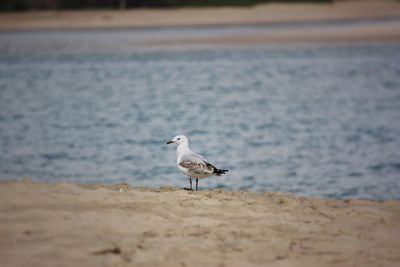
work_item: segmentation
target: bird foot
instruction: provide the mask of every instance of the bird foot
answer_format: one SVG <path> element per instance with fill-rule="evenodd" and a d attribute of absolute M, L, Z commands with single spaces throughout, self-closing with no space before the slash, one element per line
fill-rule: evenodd
<path fill-rule="evenodd" d="M 183 188 L 184 190 L 193 191 L 195 191 L 193 189 L 189 188 Z"/>

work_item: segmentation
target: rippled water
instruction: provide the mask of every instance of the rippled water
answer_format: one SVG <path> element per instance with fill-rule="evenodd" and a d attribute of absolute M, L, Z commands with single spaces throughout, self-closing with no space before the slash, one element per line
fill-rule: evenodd
<path fill-rule="evenodd" d="M 339 198 L 357 197 L 379 199 L 400 199 L 400 44 L 375 44 L 295 45 L 235 48 L 202 46 L 136 48 L 123 41 L 134 33 L 127 31 L 94 31 L 0 33 L 0 179 L 28 177 L 43 181 L 97 182 L 109 183 L 127 182 L 137 186 L 187 186 L 188 182 L 175 166 L 175 147 L 164 144 L 176 134 L 185 134 L 189 136 L 193 150 L 202 154 L 218 167 L 230 169 L 229 175 L 201 180 L 200 187 L 209 189 L 218 188 L 264 191 L 290 191 L 298 194 Z"/>

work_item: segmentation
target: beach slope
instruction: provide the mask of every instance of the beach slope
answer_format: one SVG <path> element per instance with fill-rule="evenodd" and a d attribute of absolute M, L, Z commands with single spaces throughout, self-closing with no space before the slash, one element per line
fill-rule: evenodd
<path fill-rule="evenodd" d="M 0 182 L 0 258 L 3 266 L 240 266 L 400 266 L 400 201 L 379 202 L 362 200 L 349 200 L 341 201 L 299 197 L 289 193 L 228 192 L 220 190 L 191 192 L 174 188 L 149 189 L 133 188 L 125 184 L 109 186 L 99 185 L 45 184 L 28 181 Z"/>

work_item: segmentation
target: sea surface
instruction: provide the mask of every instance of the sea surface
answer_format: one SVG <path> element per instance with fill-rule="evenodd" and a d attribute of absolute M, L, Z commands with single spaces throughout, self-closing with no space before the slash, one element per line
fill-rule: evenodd
<path fill-rule="evenodd" d="M 203 155 L 217 167 L 230 170 L 227 175 L 200 180 L 200 189 L 215 189 L 294 192 L 299 195 L 337 198 L 400 199 L 400 43 L 264 45 L 257 46 L 163 45 L 146 45 L 147 41 L 229 34 L 233 32 L 279 31 L 283 27 L 234 26 L 235 27 L 159 28 L 143 30 L 101 30 L 6 32 L 0 33 L 0 180 L 28 178 L 38 181 L 92 183 L 115 183 L 126 182 L 135 186 L 157 187 L 164 186 L 187 187 L 189 181 L 176 167 L 175 146 L 165 144 L 177 134 L 188 135 L 192 150 Z"/>

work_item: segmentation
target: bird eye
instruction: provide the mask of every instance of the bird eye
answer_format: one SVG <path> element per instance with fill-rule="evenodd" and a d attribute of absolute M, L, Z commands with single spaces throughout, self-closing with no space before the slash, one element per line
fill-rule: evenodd
<path fill-rule="evenodd" d="M 179 140 L 180 140 L 180 138 L 176 139 Z"/>

